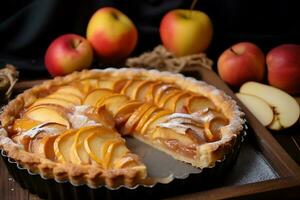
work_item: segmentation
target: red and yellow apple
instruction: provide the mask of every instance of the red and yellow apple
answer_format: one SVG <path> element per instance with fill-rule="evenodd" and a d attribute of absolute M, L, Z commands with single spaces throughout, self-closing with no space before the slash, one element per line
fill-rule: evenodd
<path fill-rule="evenodd" d="M 52 42 L 48 48 L 45 55 L 45 65 L 49 73 L 53 76 L 58 76 L 67 74 L 77 70 L 82 70 L 82 69 L 90 67 L 93 59 L 93 51 L 91 46 L 88 41 L 84 38 L 78 35 L 74 34 L 66 34 L 59 37 Z"/>
<path fill-rule="evenodd" d="M 211 41 L 213 33 L 213 29 L 212 24 L 210 19 L 204 12 L 193 10 L 176 9 L 169 12 L 164 16 L 161 22 L 160 27 L 160 35 L 163 45 L 170 51 L 174 53 L 177 57 L 193 54 L 199 53 L 205 51 L 208 47 Z"/>
<path fill-rule="evenodd" d="M 273 48 L 267 55 L 268 77 L 269 84 L 276 87 L 281 89 L 291 94 L 300 94 L 300 45 L 292 44 L 286 44 Z"/>
<path fill-rule="evenodd" d="M 88 24 L 87 29 L 87 39 L 91 44 L 95 52 L 100 58 L 103 62 L 114 62 L 122 59 L 127 57 L 134 49 L 137 43 L 138 35 L 137 29 L 131 20 L 124 14 L 120 11 L 114 8 L 108 7 L 97 10 L 91 18 Z"/>
<path fill-rule="evenodd" d="M 223 52 L 219 58 L 217 63 L 218 67 L 218 72 L 220 76 L 224 81 L 232 86 L 239 87 L 244 83 L 248 81 L 258 81 L 258 82 L 262 81 L 264 77 L 265 67 L 265 58 L 263 52 L 255 44 L 247 42 L 242 42 L 234 45 Z"/>

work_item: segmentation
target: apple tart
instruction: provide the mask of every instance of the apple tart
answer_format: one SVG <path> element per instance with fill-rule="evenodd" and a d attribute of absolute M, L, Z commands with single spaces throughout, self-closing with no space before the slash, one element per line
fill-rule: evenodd
<path fill-rule="evenodd" d="M 6 106 L 1 116 L 0 146 L 10 157 L 32 172 L 39 173 L 42 177 L 53 178 L 58 181 L 68 180 L 73 184 L 86 184 L 93 188 L 103 184 L 112 187 L 123 185 L 131 187 L 137 184 L 145 183 L 147 179 L 147 167 L 136 154 L 126 147 L 126 137 L 133 137 L 151 146 L 168 154 L 176 159 L 190 164 L 195 167 L 202 168 L 213 166 L 216 161 L 223 159 L 225 154 L 232 149 L 237 137 L 243 128 L 243 115 L 235 101 L 223 92 L 204 82 L 167 72 L 159 72 L 155 70 L 131 69 L 114 69 L 110 68 L 103 70 L 90 70 L 73 73 L 64 77 L 58 77 L 30 89 L 19 95 Z"/>

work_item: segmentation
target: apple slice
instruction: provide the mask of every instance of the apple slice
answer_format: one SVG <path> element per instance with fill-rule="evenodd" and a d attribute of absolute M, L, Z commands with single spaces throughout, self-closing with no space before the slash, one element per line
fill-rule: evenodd
<path fill-rule="evenodd" d="M 31 119 L 34 120 L 42 122 L 51 122 L 60 124 L 66 126 L 68 129 L 70 126 L 70 124 L 66 116 L 67 110 L 60 106 L 54 106 L 50 104 L 46 104 L 42 105 L 31 107 L 24 113 L 23 117 L 26 117 Z"/>
<path fill-rule="evenodd" d="M 98 107 L 105 106 L 105 107 L 109 113 L 113 116 L 115 116 L 121 106 L 129 102 L 129 98 L 127 96 L 118 94 L 113 94 L 115 95 L 108 96 L 104 98 L 103 98 L 97 102 L 96 107 Z"/>
<path fill-rule="evenodd" d="M 241 101 L 253 114 L 264 126 L 268 126 L 272 121 L 274 117 L 273 111 L 272 110 L 270 106 L 262 99 L 256 96 L 240 93 L 236 93 L 236 95 Z"/>
<path fill-rule="evenodd" d="M 28 151 L 33 153 L 38 154 L 43 157 L 53 160 L 55 159 L 55 155 L 53 147 L 55 141 L 58 136 L 59 135 L 51 135 L 45 136 L 45 134 L 42 138 L 34 139 L 31 141 L 29 146 Z"/>
<path fill-rule="evenodd" d="M 132 82 L 131 83 L 127 88 L 125 92 L 125 95 L 129 97 L 133 100 L 136 99 L 137 93 L 139 89 L 143 84 L 147 82 L 148 81 L 140 80 L 136 80 Z"/>
<path fill-rule="evenodd" d="M 154 98 L 154 103 L 156 103 L 157 104 L 165 93 L 169 90 L 178 89 L 173 85 L 164 83 L 156 87 L 153 94 Z"/>
<path fill-rule="evenodd" d="M 139 121 L 134 131 L 137 132 L 139 132 L 142 128 L 144 125 L 148 120 L 153 113 L 159 109 L 157 106 L 152 105 L 143 115 Z"/>
<path fill-rule="evenodd" d="M 56 91 L 56 93 L 64 94 L 64 95 L 68 94 L 72 94 L 77 96 L 82 99 L 84 96 L 84 94 L 77 88 L 73 86 L 67 85 L 68 86 L 63 86 L 58 88 Z"/>
<path fill-rule="evenodd" d="M 119 108 L 118 112 L 115 114 L 114 118 L 118 126 L 123 125 L 136 109 L 140 107 L 143 103 L 144 102 L 135 101 L 131 101 L 126 104 L 125 104 Z"/>
<path fill-rule="evenodd" d="M 134 99 L 144 101 L 147 94 L 147 92 L 151 86 L 154 82 L 150 81 L 146 81 L 144 82 L 142 83 L 144 84 L 139 85 L 138 89 L 137 87 L 136 98 Z"/>
<path fill-rule="evenodd" d="M 42 122 L 35 120 L 30 119 L 30 118 L 23 117 L 19 119 L 17 119 L 15 120 L 13 126 L 13 132 L 20 133 L 18 132 L 23 132 L 33 128 L 34 127 L 42 123 Z"/>
<path fill-rule="evenodd" d="M 99 100 L 105 99 L 103 98 L 110 96 L 114 94 L 112 91 L 105 89 L 97 89 L 93 91 L 87 95 L 83 102 L 84 106 L 85 105 L 97 106 L 96 105 Z"/>
<path fill-rule="evenodd" d="M 95 132 L 99 131 L 99 126 L 89 126 L 91 127 L 86 127 L 80 128 L 77 132 L 75 136 L 74 142 L 71 148 L 72 148 L 71 153 L 72 151 L 70 159 L 72 163 L 77 164 L 89 164 L 90 162 L 89 154 L 85 151 L 84 144 L 84 139 L 92 133 Z"/>
<path fill-rule="evenodd" d="M 215 106 L 213 102 L 207 98 L 203 96 L 194 95 L 187 99 L 186 104 L 187 112 L 189 113 L 200 112 L 200 113 L 204 112 L 208 109 L 215 109 Z"/>
<path fill-rule="evenodd" d="M 177 89 L 178 88 L 174 88 L 172 89 L 171 89 L 167 91 L 166 92 L 161 98 L 158 103 L 157 102 L 158 107 L 163 108 L 168 100 L 180 93 L 182 93 L 181 90 Z"/>
<path fill-rule="evenodd" d="M 74 106 L 74 104 L 68 101 L 61 99 L 54 98 L 48 97 L 44 98 L 40 98 L 35 101 L 32 106 L 36 106 L 40 105 L 49 104 L 57 105 L 61 106 L 65 108 L 70 108 Z M 66 94 L 65 96 L 67 96 Z"/>
<path fill-rule="evenodd" d="M 174 112 L 177 113 L 188 113 L 188 112 L 186 104 L 187 100 L 192 96 L 190 93 L 185 93 L 185 94 L 181 96 L 177 99 L 175 108 Z"/>
<path fill-rule="evenodd" d="M 81 88 L 84 93 L 86 94 L 98 88 L 99 88 L 99 83 L 98 79 L 94 79 L 93 78 L 89 79 L 85 79 L 80 81 L 80 83 L 82 86 L 82 88 Z"/>
<path fill-rule="evenodd" d="M 274 87 L 255 82 L 248 82 L 244 84 L 243 84 L 241 88 L 240 89 L 240 93 L 248 94 L 256 96 L 262 99 L 271 106 L 271 107 L 276 118 L 270 125 L 269 128 L 276 130 L 279 130 L 283 128 L 287 128 L 293 125 L 298 120 L 300 113 L 300 108 L 298 104 L 295 99 L 285 92 L 281 90 Z M 273 126 L 274 123 L 279 123 L 280 125 L 280 129 L 279 126 Z"/>
<path fill-rule="evenodd" d="M 145 93 L 146 93 L 146 101 L 149 102 L 154 102 L 154 94 L 157 88 L 160 87 L 160 86 L 165 83 L 162 83 L 161 81 L 158 81 L 154 82 L 150 85 L 149 86 Z"/>
<path fill-rule="evenodd" d="M 112 90 L 114 89 L 114 86 L 116 82 L 116 80 L 110 79 L 106 80 L 99 80 L 99 86 L 101 89 L 105 89 Z"/>
<path fill-rule="evenodd" d="M 125 125 L 121 130 L 122 134 L 126 135 L 131 133 L 134 130 L 135 126 L 137 123 L 145 113 L 146 111 L 152 107 L 152 104 L 144 104 L 142 105 L 134 111 L 134 113 L 130 116 Z"/>
<path fill-rule="evenodd" d="M 219 140 L 221 137 L 220 132 L 221 128 L 227 125 L 228 123 L 227 119 L 218 116 L 210 120 L 209 121 L 204 123 L 204 128 L 205 134 L 207 141 L 211 142 Z"/>
<path fill-rule="evenodd" d="M 141 134 L 143 135 L 147 133 L 151 133 L 152 132 L 152 128 L 158 123 L 164 120 L 165 119 L 164 117 L 172 113 L 171 111 L 167 110 L 156 110 L 158 111 L 154 112 L 143 126 L 139 134 Z"/>
<path fill-rule="evenodd" d="M 123 80 L 125 79 L 116 81 L 116 83 L 114 85 L 113 91 L 116 93 L 120 93 L 121 91 L 128 81 L 129 80 Z"/>
<path fill-rule="evenodd" d="M 54 93 L 46 97 L 49 98 L 53 98 L 67 101 L 76 105 L 81 105 L 82 101 L 81 98 L 80 98 L 77 96 L 73 94 L 67 94 L 69 95 L 58 93 Z"/>
<path fill-rule="evenodd" d="M 121 90 L 120 93 L 121 94 L 125 95 L 127 88 L 132 84 L 133 80 L 128 80 Z"/>
<path fill-rule="evenodd" d="M 115 122 L 113 116 L 109 113 L 105 107 L 106 106 L 102 106 L 98 108 L 92 107 L 91 107 L 85 112 L 84 113 L 89 119 L 94 120 L 94 121 L 99 123 L 111 129 L 114 129 L 115 125 Z"/>
<path fill-rule="evenodd" d="M 90 158 L 103 167 L 105 167 L 105 165 L 103 165 L 104 159 L 103 148 L 105 145 L 105 143 L 113 141 L 120 140 L 117 136 L 115 132 L 104 127 L 98 127 L 98 129 L 92 132 L 84 138 L 83 143 L 85 151 L 87 152 Z"/>
<path fill-rule="evenodd" d="M 63 163 L 69 162 L 70 164 L 71 160 L 71 154 L 73 154 L 72 149 L 71 147 L 73 146 L 75 139 L 75 137 L 77 130 L 69 130 L 65 132 L 57 137 L 53 144 L 55 156 L 56 156 L 56 160 Z"/>
<path fill-rule="evenodd" d="M 178 100 L 179 99 L 184 96 L 187 95 L 187 92 L 184 92 L 180 91 L 182 92 L 178 93 L 175 95 L 171 97 L 167 100 L 166 101 L 164 105 L 164 108 L 174 112 L 176 108 L 176 103 Z"/>

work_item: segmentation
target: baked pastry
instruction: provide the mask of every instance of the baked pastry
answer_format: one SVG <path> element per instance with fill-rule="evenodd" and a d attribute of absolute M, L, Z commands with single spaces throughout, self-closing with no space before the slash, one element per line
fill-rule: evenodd
<path fill-rule="evenodd" d="M 61 181 L 67 180 L 74 184 L 87 184 L 91 187 L 96 187 L 103 184 L 113 187 L 124 185 L 131 187 L 137 184 L 145 183 L 147 179 L 147 168 L 138 157 L 126 147 L 126 137 L 134 137 L 170 155 L 179 160 L 200 168 L 213 166 L 217 160 L 221 160 L 234 144 L 243 127 L 243 114 L 233 100 L 223 92 L 201 81 L 168 72 L 159 72 L 155 70 L 131 69 L 110 69 L 78 72 L 46 82 L 24 92 L 6 106 L 1 116 L 0 146 L 9 156 L 26 168 L 43 176 Z"/>

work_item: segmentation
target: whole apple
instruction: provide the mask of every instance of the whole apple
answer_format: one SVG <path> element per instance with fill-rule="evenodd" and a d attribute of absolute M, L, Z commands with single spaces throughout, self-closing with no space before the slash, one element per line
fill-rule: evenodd
<path fill-rule="evenodd" d="M 269 84 L 276 87 L 281 89 L 291 94 L 300 94 L 300 45 L 292 44 L 285 44 L 274 48 L 267 54 L 268 78 Z"/>
<path fill-rule="evenodd" d="M 48 48 L 45 55 L 45 65 L 49 73 L 53 76 L 58 76 L 63 75 L 79 70 L 90 67 L 93 60 L 93 51 L 91 46 L 88 41 L 84 38 L 78 35 L 74 34 L 66 34 L 59 37 L 52 42 Z"/>
<path fill-rule="evenodd" d="M 221 78 L 227 83 L 232 86 L 237 87 L 241 86 L 244 83 L 250 81 L 255 81 L 259 82 L 263 80 L 264 76 L 265 68 L 265 58 L 263 52 L 255 44 L 247 42 L 242 42 L 234 45 L 223 52 L 219 58 L 217 63 L 218 67 L 218 72 Z"/>
<path fill-rule="evenodd" d="M 88 24 L 87 29 L 87 38 L 90 43 L 98 56 L 105 62 L 114 62 L 122 59 L 127 57 L 134 49 L 137 43 L 138 35 L 137 29 L 131 20 L 124 14 L 120 11 L 114 8 L 108 7 L 97 10 L 91 18 Z"/>
<path fill-rule="evenodd" d="M 212 24 L 210 19 L 204 12 L 193 10 L 176 9 L 169 12 L 164 16 L 161 22 L 160 27 L 160 36 L 163 44 L 168 50 L 172 52 L 177 56 L 182 56 L 199 53 L 205 51 L 208 47 L 211 41 L 213 33 L 213 29 Z"/>

